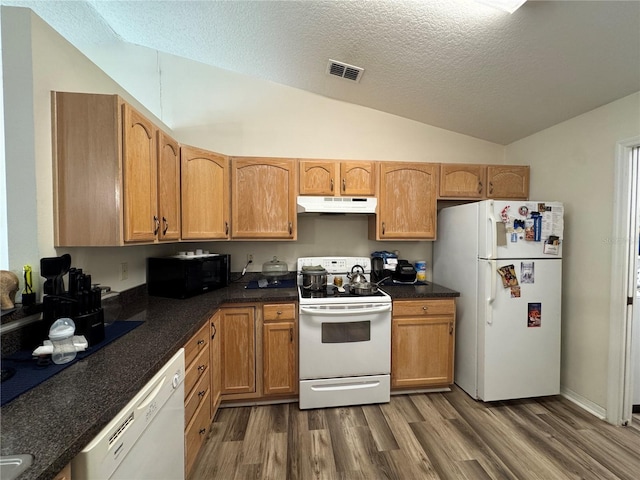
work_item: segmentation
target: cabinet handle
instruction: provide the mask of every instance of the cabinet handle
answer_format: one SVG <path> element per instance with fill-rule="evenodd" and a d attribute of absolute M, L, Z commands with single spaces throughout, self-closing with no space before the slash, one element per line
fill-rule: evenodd
<path fill-rule="evenodd" d="M 492 194 L 493 192 L 493 182 L 489 182 L 489 193 Z"/>
<path fill-rule="evenodd" d="M 428 306 L 423 306 L 422 308 L 424 312 L 427 312 L 428 310 Z"/>
<path fill-rule="evenodd" d="M 277 315 L 281 315 L 282 313 L 282 311 L 277 311 L 277 313 L 276 311 Z"/>
<path fill-rule="evenodd" d="M 449 332 L 451 336 L 453 333 L 453 322 L 450 322 L 450 332 Z"/>
<path fill-rule="evenodd" d="M 197 345 L 200 346 L 205 344 L 205 340 L 201 339 L 197 341 Z"/>
<path fill-rule="evenodd" d="M 386 222 L 382 222 L 382 235 L 386 234 L 385 233 L 385 228 L 386 230 L 385 223 Z"/>
<path fill-rule="evenodd" d="M 166 235 L 167 231 L 168 231 L 169 225 L 167 220 L 166 217 L 163 216 L 162 219 L 164 227 L 163 230 L 163 236 Z"/>
<path fill-rule="evenodd" d="M 289 225 L 289 233 L 291 236 L 292 232 L 292 222 L 289 222 L 288 227 Z"/>
<path fill-rule="evenodd" d="M 344 177 L 342 180 L 342 186 L 343 192 L 346 191 L 346 180 Z"/>
<path fill-rule="evenodd" d="M 483 185 L 481 181 L 478 182 L 479 187 L 478 189 L 478 193 L 481 194 L 483 190 Z"/>
<path fill-rule="evenodd" d="M 201 435 L 204 435 L 206 433 L 206 429 L 205 428 L 201 428 L 203 429 L 200 429 L 198 433 Z"/>
<path fill-rule="evenodd" d="M 290 343 L 293 343 L 293 329 L 291 326 L 289 330 L 290 334 Z"/>
<path fill-rule="evenodd" d="M 333 192 L 334 190 L 334 181 L 332 178 L 330 181 L 330 191 Z"/>
<path fill-rule="evenodd" d="M 213 339 L 214 339 L 217 333 L 217 331 L 216 327 L 214 323 L 211 323 L 211 327 L 213 328 L 213 333 L 211 337 Z"/>
<path fill-rule="evenodd" d="M 229 223 L 227 222 L 225 222 L 225 235 L 228 235 L 229 233 Z"/>
<path fill-rule="evenodd" d="M 198 366 L 198 370 L 199 372 L 203 372 L 206 368 L 206 365 L 203 364 Z"/>
<path fill-rule="evenodd" d="M 205 395 L 206 391 L 204 390 L 198 392 L 198 396 L 201 398 Z"/>
<path fill-rule="evenodd" d="M 153 234 L 155 235 L 153 236 L 157 235 L 160 228 L 160 225 L 158 217 L 154 215 L 153 219 L 154 221 L 154 225 L 155 225 Z"/>

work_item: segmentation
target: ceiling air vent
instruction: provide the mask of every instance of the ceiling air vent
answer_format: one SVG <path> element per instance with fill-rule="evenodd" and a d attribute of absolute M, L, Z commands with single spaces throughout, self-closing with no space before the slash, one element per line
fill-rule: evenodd
<path fill-rule="evenodd" d="M 347 64 L 333 60 L 329 60 L 327 69 L 327 73 L 344 79 L 352 81 L 359 82 L 365 69 L 359 67 Z"/>

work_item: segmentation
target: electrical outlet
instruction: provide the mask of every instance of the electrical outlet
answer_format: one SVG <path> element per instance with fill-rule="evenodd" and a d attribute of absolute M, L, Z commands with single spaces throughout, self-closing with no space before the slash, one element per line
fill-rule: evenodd
<path fill-rule="evenodd" d="M 126 262 L 122 262 L 121 265 L 121 280 L 125 280 L 128 279 L 128 263 Z"/>
<path fill-rule="evenodd" d="M 253 254 L 247 254 L 247 263 L 252 262 L 253 262 Z"/>

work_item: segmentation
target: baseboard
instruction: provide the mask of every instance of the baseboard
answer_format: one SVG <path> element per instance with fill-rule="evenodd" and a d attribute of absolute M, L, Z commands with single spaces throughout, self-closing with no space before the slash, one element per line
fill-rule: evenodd
<path fill-rule="evenodd" d="M 595 416 L 602 420 L 606 421 L 606 409 L 571 390 L 562 386 L 560 394 L 568 400 Z"/>

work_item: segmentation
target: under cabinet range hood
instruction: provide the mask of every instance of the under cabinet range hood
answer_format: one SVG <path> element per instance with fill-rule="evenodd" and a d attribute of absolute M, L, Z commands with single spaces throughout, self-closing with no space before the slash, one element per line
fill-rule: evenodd
<path fill-rule="evenodd" d="M 376 214 L 377 199 L 372 197 L 334 197 L 312 196 L 297 196 L 297 209 L 298 213 L 353 213 Z"/>

